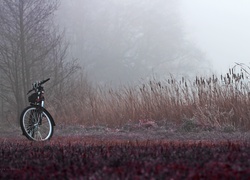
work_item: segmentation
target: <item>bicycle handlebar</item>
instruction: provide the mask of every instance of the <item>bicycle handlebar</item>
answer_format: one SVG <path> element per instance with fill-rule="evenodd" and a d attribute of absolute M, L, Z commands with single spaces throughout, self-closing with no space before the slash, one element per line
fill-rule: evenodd
<path fill-rule="evenodd" d="M 41 85 L 50 80 L 50 78 L 49 78 L 45 80 L 44 80 L 39 83 L 39 85 Z"/>
<path fill-rule="evenodd" d="M 35 88 L 33 83 L 33 87 L 31 90 L 29 90 L 27 94 L 28 94 L 33 91 L 37 89 L 38 86 L 39 87 L 43 84 L 50 80 L 50 78 L 47 79 L 37 83 L 36 82 L 37 88 L 36 86 Z"/>

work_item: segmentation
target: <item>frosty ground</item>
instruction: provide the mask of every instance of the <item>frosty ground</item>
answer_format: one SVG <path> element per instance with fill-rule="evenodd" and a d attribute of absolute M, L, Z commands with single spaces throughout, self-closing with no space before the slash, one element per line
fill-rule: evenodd
<path fill-rule="evenodd" d="M 60 123 L 55 126 L 54 133 L 52 139 L 63 137 L 68 139 L 76 137 L 90 137 L 100 141 L 131 140 L 143 141 L 147 140 L 164 141 L 166 140 L 169 141 L 175 140 L 180 141 L 238 141 L 250 142 L 250 131 L 242 131 L 229 126 L 221 127 L 202 127 L 196 124 L 191 121 L 186 121 L 179 125 L 163 121 L 156 123 L 152 121 L 147 121 L 145 122 L 133 123 L 129 123 L 119 128 L 112 128 L 104 126 L 85 126 L 76 124 L 72 125 L 66 124 L 60 124 Z M 25 139 L 21 132 L 21 130 L 18 126 L 10 125 L 9 127 L 0 129 L 0 138 L 6 139 L 10 138 Z"/>

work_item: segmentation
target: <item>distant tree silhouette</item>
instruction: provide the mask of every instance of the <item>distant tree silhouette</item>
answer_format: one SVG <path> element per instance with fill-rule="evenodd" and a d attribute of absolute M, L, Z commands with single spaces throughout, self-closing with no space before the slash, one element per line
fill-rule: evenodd
<path fill-rule="evenodd" d="M 120 1 L 108 0 L 104 1 L 96 0 L 88 1 L 84 0 L 80 2 L 76 0 L 69 1 L 62 0 L 62 7 L 59 20 L 69 27 L 68 36 L 73 44 L 71 52 L 81 59 L 89 72 L 91 77 L 99 82 L 105 82 L 114 81 L 118 82 L 133 81 L 150 76 L 155 73 L 161 76 L 173 73 L 187 74 L 194 73 L 194 70 L 208 64 L 202 52 L 193 45 L 185 40 L 185 34 L 182 27 L 182 22 L 178 8 L 178 1 L 174 0 L 132 0 Z"/>

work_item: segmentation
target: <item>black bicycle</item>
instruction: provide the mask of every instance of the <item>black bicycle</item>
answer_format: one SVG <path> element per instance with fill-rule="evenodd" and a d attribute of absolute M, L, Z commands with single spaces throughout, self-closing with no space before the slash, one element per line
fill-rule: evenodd
<path fill-rule="evenodd" d="M 30 106 L 24 109 L 22 113 L 21 112 L 20 122 L 21 128 L 23 132 L 23 136 L 24 135 L 30 140 L 39 141 L 43 141 L 48 140 L 52 137 L 55 124 L 53 119 L 49 112 L 44 108 L 44 104 L 45 100 L 44 95 L 44 89 L 42 85 L 46 82 L 50 80 L 50 78 L 47 79 L 40 82 L 36 82 L 32 84 L 33 88 L 26 94 L 28 94 L 34 91 L 28 98 L 29 103 L 30 101 Z"/>

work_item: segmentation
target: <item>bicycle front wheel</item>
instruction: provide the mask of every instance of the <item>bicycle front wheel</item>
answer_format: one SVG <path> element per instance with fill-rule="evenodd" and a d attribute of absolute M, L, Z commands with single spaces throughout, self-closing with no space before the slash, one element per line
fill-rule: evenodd
<path fill-rule="evenodd" d="M 48 140 L 52 137 L 53 133 L 54 126 L 52 117 L 47 110 L 39 106 L 30 106 L 25 109 L 24 110 L 21 115 L 20 120 L 21 129 L 22 129 L 24 135 L 30 140 L 39 141 L 43 141 Z"/>

